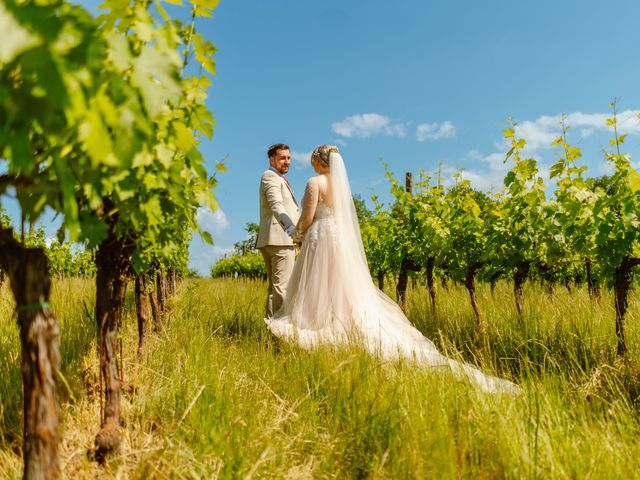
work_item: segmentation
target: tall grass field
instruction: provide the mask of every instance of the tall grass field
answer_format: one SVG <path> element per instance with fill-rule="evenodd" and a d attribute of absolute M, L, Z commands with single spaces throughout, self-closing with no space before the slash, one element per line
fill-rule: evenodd
<path fill-rule="evenodd" d="M 480 367 L 483 371 L 513 380 L 524 389 L 520 396 L 481 393 L 468 383 L 438 369 L 421 368 L 408 361 L 388 364 L 354 347 L 323 347 L 311 352 L 280 342 L 266 330 L 263 320 L 266 285 L 260 281 L 196 279 L 183 281 L 171 304 L 162 332 L 152 334 L 141 356 L 137 352 L 137 331 L 133 298 L 130 294 L 121 335 L 123 370 L 123 447 L 104 467 L 92 461 L 87 454 L 99 427 L 100 400 L 93 285 L 90 280 L 56 280 L 51 303 L 61 323 L 61 360 L 60 391 L 61 429 L 60 462 L 64 478 L 171 478 L 329 478 L 612 479 L 640 478 L 640 425 L 639 306 L 633 294 L 627 321 L 630 352 L 626 361 L 616 360 L 613 300 L 606 291 L 599 301 L 591 300 L 585 290 L 557 288 L 553 295 L 532 282 L 526 285 L 525 316 L 518 320 L 510 284 L 479 288 L 479 302 L 488 326 L 484 335 L 477 330 L 465 288 L 453 285 L 439 290 L 438 312 L 432 312 L 427 292 L 420 285 L 410 289 L 407 317 L 445 353 Z M 0 478 L 19 478 L 22 472 L 21 439 L 20 345 L 11 294 L 5 284 L 0 291 Z"/>

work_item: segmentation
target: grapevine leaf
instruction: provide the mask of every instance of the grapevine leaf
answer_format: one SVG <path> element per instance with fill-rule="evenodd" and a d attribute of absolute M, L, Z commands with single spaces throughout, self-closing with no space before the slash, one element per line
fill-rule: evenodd
<path fill-rule="evenodd" d="M 27 50 L 42 44 L 42 40 L 21 25 L 13 15 L 6 8 L 3 1 L 0 5 L 0 32 L 2 32 L 2 41 L 0 41 L 0 64 L 6 64 L 12 61 L 16 57 Z"/>

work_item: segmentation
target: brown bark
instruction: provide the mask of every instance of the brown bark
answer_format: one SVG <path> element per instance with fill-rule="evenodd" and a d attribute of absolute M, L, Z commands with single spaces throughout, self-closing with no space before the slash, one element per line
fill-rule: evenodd
<path fill-rule="evenodd" d="M 141 353 L 147 336 L 151 313 L 148 299 L 146 277 L 145 275 L 135 275 L 135 296 L 138 330 L 139 337 L 138 350 Z"/>
<path fill-rule="evenodd" d="M 384 290 L 385 274 L 384 270 L 379 270 L 377 273 L 377 277 L 378 287 L 380 290 Z"/>
<path fill-rule="evenodd" d="M 165 274 L 165 291 L 167 299 L 171 298 L 174 294 L 173 290 L 172 275 L 172 269 L 168 268 Z"/>
<path fill-rule="evenodd" d="M 171 296 L 169 284 L 169 280 L 168 273 L 164 271 L 162 271 L 162 284 L 164 292 L 165 304 L 165 308 L 166 310 L 168 300 L 169 300 Z"/>
<path fill-rule="evenodd" d="M 498 280 L 502 274 L 502 272 L 494 272 L 489 279 L 490 289 L 492 296 L 495 294 L 495 290 L 497 283 Z"/>
<path fill-rule="evenodd" d="M 554 295 L 555 291 L 555 280 L 551 279 L 550 278 L 547 282 L 547 291 L 549 295 Z"/>
<path fill-rule="evenodd" d="M 571 284 L 569 279 L 567 278 L 564 283 L 565 287 L 570 295 L 572 292 Z"/>
<path fill-rule="evenodd" d="M 17 306 L 22 352 L 21 366 L 23 390 L 23 478 L 28 479 L 57 479 L 60 474 L 57 456 L 59 433 L 58 427 L 59 421 L 56 399 L 59 352 L 58 348 L 59 330 L 58 322 L 48 305 L 51 284 L 46 256 L 42 248 L 25 248 L 16 241 L 12 229 L 0 228 L 0 265 L 6 271 Z"/>
<path fill-rule="evenodd" d="M 406 304 L 407 293 L 408 283 L 408 271 L 419 271 L 420 269 L 417 263 L 413 262 L 409 257 L 405 256 L 401 263 L 396 290 L 399 305 L 404 308 Z M 412 286 L 415 287 L 415 284 L 412 280 Z"/>
<path fill-rule="evenodd" d="M 400 269 L 398 277 L 398 282 L 396 287 L 397 301 L 403 310 L 406 306 L 406 302 L 408 282 L 408 269 L 407 260 L 403 259 L 401 263 Z"/>
<path fill-rule="evenodd" d="M 537 265 L 540 272 L 540 286 L 543 287 L 546 283 L 548 295 L 554 295 L 556 279 L 553 273 L 553 268 L 549 265 L 544 262 L 541 262 Z"/>
<path fill-rule="evenodd" d="M 405 249 L 400 267 L 396 289 L 397 300 L 400 307 L 404 309 L 406 306 L 406 302 L 408 282 L 409 261 L 407 257 L 407 252 Z M 412 172 L 406 172 L 405 177 L 405 191 L 410 194 L 412 194 Z"/>
<path fill-rule="evenodd" d="M 435 285 L 434 275 L 435 259 L 431 257 L 427 259 L 426 270 L 426 275 L 427 285 L 431 301 L 431 305 L 434 312 L 437 310 L 437 299 Z"/>
<path fill-rule="evenodd" d="M 154 331 L 158 332 L 162 330 L 162 313 L 159 306 L 157 294 L 156 281 L 152 279 L 148 285 L 148 297 L 150 302 L 154 323 Z"/>
<path fill-rule="evenodd" d="M 156 278 L 156 292 L 159 308 L 162 315 L 166 309 L 166 301 L 167 297 L 166 293 L 166 276 L 162 270 L 158 270 Z"/>
<path fill-rule="evenodd" d="M 472 307 L 477 324 L 481 332 L 484 332 L 486 329 L 482 315 L 478 304 L 475 287 L 475 277 L 477 270 L 481 267 L 481 263 L 475 263 L 470 266 L 467 271 L 465 277 L 464 284 L 467 289 L 469 293 Z"/>
<path fill-rule="evenodd" d="M 621 264 L 615 269 L 614 288 L 615 296 L 616 318 L 617 354 L 623 357 L 627 352 L 627 347 L 625 335 L 625 323 L 624 325 L 625 316 L 628 305 L 628 293 L 630 289 L 632 280 L 632 271 L 635 266 L 640 265 L 640 259 L 632 258 L 627 256 L 623 258 Z"/>
<path fill-rule="evenodd" d="M 517 313 L 519 318 L 522 319 L 523 311 L 523 287 L 529 272 L 530 263 L 525 261 L 520 264 L 517 268 L 516 272 L 514 276 L 514 293 Z"/>
<path fill-rule="evenodd" d="M 120 444 L 120 437 L 119 433 L 120 419 L 121 372 L 118 368 L 118 345 L 117 338 L 123 315 L 128 273 L 133 245 L 127 245 L 124 239 L 116 237 L 114 233 L 110 231 L 107 238 L 99 247 L 96 254 L 96 318 L 99 336 L 100 362 L 100 373 L 104 388 L 104 408 L 101 420 L 101 430 L 98 434 L 95 441 L 96 446 L 95 457 L 99 462 L 103 462 L 107 456 L 117 451 Z"/>
<path fill-rule="evenodd" d="M 176 272 L 174 268 L 170 268 L 169 271 L 169 281 L 171 297 L 175 295 L 177 291 L 177 276 Z"/>
<path fill-rule="evenodd" d="M 599 286 L 597 281 L 594 279 L 592 269 L 593 261 L 588 257 L 585 261 L 586 277 L 589 295 L 593 299 L 599 300 L 601 296 L 600 286 Z"/>

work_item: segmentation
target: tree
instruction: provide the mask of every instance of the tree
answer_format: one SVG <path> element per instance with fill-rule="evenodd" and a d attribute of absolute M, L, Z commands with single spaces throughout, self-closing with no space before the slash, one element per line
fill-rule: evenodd
<path fill-rule="evenodd" d="M 96 313 L 105 395 L 102 429 L 96 440 L 98 459 L 114 450 L 119 442 L 119 384 L 115 345 L 123 304 L 128 270 L 139 267 L 140 252 L 152 245 L 164 256 L 179 248 L 185 228 L 199 231 L 195 213 L 200 204 L 215 210 L 215 177 L 208 178 L 198 146 L 200 134 L 211 136 L 214 120 L 204 103 L 210 80 L 204 75 L 184 76 L 187 61 L 194 56 L 206 72 L 213 73 L 213 45 L 195 32 L 195 18 L 209 14 L 217 1 L 197 1 L 192 7 L 189 25 L 170 18 L 159 2 L 153 5 L 160 17 L 153 19 L 147 2 L 106 1 L 103 5 L 107 12 L 96 21 L 81 7 L 57 1 L 21 2 L 2 0 L 0 9 L 10 42 L 2 51 L 0 75 L 0 158 L 7 158 L 7 173 L 0 176 L 0 195 L 13 186 L 24 220 L 33 224 L 48 206 L 62 215 L 61 235 L 96 248 L 97 288 Z M 28 338 L 43 339 L 38 345 L 51 345 L 44 357 L 23 356 L 25 405 L 55 405 L 55 373 L 57 369 L 57 325 L 48 304 L 50 278 L 43 246 L 30 250 L 16 242 L 10 229 L 0 229 L 4 249 L 0 249 L 0 263 L 12 279 L 12 290 L 20 308 L 29 306 L 18 319 Z M 35 424 L 25 424 L 25 472 L 57 471 L 55 460 L 57 418 L 53 410 L 41 425 L 37 415 L 24 416 Z M 43 393 L 50 396 L 32 400 L 30 395 L 40 395 L 34 376 L 52 381 Z M 14 266 L 11 256 L 18 252 L 24 261 Z M 51 375 L 36 369 L 50 364 Z M 182 226 L 176 239 L 176 230 L 169 219 Z M 47 331 L 37 326 L 44 323 L 49 326 Z"/>
<path fill-rule="evenodd" d="M 614 289 L 615 297 L 617 352 L 622 357 L 627 351 L 625 328 L 625 317 L 628 304 L 628 294 L 631 286 L 633 271 L 640 263 L 639 245 L 640 235 L 640 221 L 639 217 L 640 207 L 640 175 L 631 165 L 630 157 L 621 151 L 626 135 L 621 135 L 618 130 L 617 106 L 615 100 L 611 104 L 613 116 L 605 121 L 614 133 L 609 145 L 614 148 L 614 152 L 605 152 L 605 157 L 614 170 L 611 176 L 608 191 L 596 187 L 595 199 L 592 212 L 595 224 L 595 237 L 594 256 L 608 274 L 608 282 Z"/>
<path fill-rule="evenodd" d="M 490 258 L 498 259 L 504 266 L 506 272 L 513 274 L 515 303 L 519 319 L 523 317 L 523 286 L 530 273 L 531 267 L 539 263 L 544 249 L 537 234 L 543 227 L 545 219 L 543 208 L 546 199 L 545 195 L 546 185 L 539 174 L 536 160 L 532 158 L 522 158 L 521 153 L 527 141 L 515 137 L 514 123 L 504 131 L 505 138 L 511 143 L 511 148 L 507 153 L 505 161 L 511 160 L 515 163 L 504 179 L 504 192 L 496 197 L 498 201 L 492 222 L 489 243 L 493 248 L 489 254 Z"/>
<path fill-rule="evenodd" d="M 385 276 L 389 270 L 387 242 L 388 238 L 385 234 L 388 230 L 390 223 L 390 219 L 388 211 L 377 201 L 377 197 L 372 198 L 375 204 L 374 211 L 370 214 L 358 215 L 363 245 L 372 275 L 376 277 L 379 289 L 383 291 Z"/>
<path fill-rule="evenodd" d="M 448 227 L 448 233 L 445 246 L 445 262 L 454 280 L 463 282 L 468 291 L 475 318 L 480 331 L 487 330 L 478 303 L 475 290 L 477 274 L 486 264 L 489 260 L 490 246 L 488 242 L 488 230 L 487 221 L 496 205 L 488 196 L 471 188 L 468 180 L 460 180 L 461 172 L 455 176 L 457 181 L 456 185 L 448 190 L 446 197 L 449 206 L 445 223 Z"/>
<path fill-rule="evenodd" d="M 248 235 L 246 239 L 241 241 L 234 244 L 234 250 L 238 255 L 242 256 L 249 253 L 254 253 L 258 250 L 256 250 L 257 237 L 259 232 L 260 226 L 257 224 L 252 222 L 248 222 L 245 227 L 245 231 L 246 231 Z"/>

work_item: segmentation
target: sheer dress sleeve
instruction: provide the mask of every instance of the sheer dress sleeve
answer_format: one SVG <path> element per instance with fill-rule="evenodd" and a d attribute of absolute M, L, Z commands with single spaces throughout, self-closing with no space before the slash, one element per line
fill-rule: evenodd
<path fill-rule="evenodd" d="M 294 240 L 301 241 L 309 228 L 313 221 L 319 197 L 319 188 L 318 183 L 315 178 L 312 178 L 308 181 L 302 201 L 302 212 L 293 236 Z"/>

